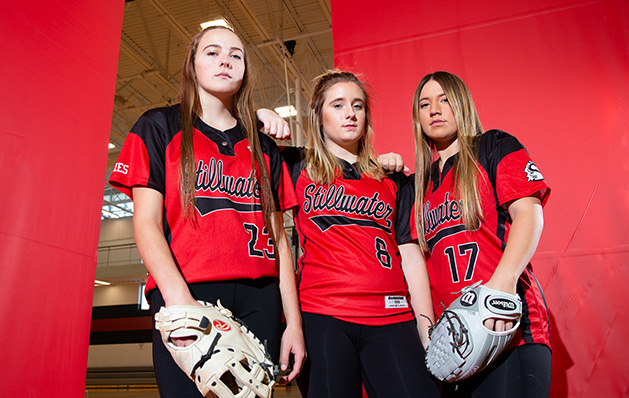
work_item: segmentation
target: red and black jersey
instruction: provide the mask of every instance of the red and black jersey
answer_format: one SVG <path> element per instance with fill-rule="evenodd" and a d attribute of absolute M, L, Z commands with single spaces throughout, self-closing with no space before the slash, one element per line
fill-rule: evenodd
<path fill-rule="evenodd" d="M 410 234 L 400 235 L 396 233 L 397 218 L 409 220 L 413 197 L 402 199 L 398 193 L 409 180 L 401 173 L 396 173 L 380 181 L 359 174 L 354 165 L 339 159 L 343 167 L 342 173 L 330 185 L 320 185 L 309 179 L 302 160 L 300 150 L 296 148 L 288 148 L 282 151 L 291 174 L 299 202 L 295 215 L 295 223 L 298 230 L 301 248 L 303 253 L 298 261 L 298 287 L 302 311 L 331 316 L 347 322 L 368 325 L 386 325 L 414 319 L 410 307 L 397 243 L 405 243 L 411 240 Z"/>
<path fill-rule="evenodd" d="M 164 233 L 176 262 L 188 283 L 277 276 L 274 249 L 264 223 L 260 200 L 260 188 L 255 174 L 251 169 L 251 151 L 239 123 L 233 128 L 225 131 L 216 130 L 197 118 L 193 130 L 193 142 L 196 171 L 195 213 L 197 224 L 183 220 L 180 191 L 180 158 L 181 122 L 179 105 L 149 110 L 137 121 L 126 140 L 110 178 L 110 183 L 131 198 L 133 186 L 149 187 L 158 191 L 164 196 Z M 297 202 L 285 165 L 273 140 L 260 134 L 260 141 L 270 175 L 273 194 L 279 211 L 294 207 Z M 149 276 L 147 291 L 155 287 L 155 281 Z"/>
<path fill-rule="evenodd" d="M 428 244 L 427 263 L 435 312 L 438 317 L 443 311 L 443 306 L 448 307 L 462 288 L 478 281 L 488 282 L 502 256 L 508 238 L 510 219 L 506 206 L 511 201 L 539 193 L 544 206 L 549 196 L 550 189 L 525 149 L 516 138 L 502 131 L 490 130 L 477 139 L 479 175 L 478 180 L 483 216 L 478 229 L 471 231 L 465 230 L 459 209 L 460 204 L 455 197 L 453 181 L 455 155 L 447 160 L 441 172 L 438 166 L 438 161 L 434 163 L 424 206 L 424 223 L 425 237 Z M 530 263 L 521 275 L 516 291 L 523 301 L 523 316 L 519 333 L 512 345 L 528 343 L 541 343 L 550 346 L 548 311 L 542 291 L 532 272 Z M 412 236 L 416 237 L 416 230 L 413 222 Z"/>

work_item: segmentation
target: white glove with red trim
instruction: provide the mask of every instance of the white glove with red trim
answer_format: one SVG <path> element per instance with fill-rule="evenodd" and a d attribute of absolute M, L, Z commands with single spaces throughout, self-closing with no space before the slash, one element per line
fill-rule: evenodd
<path fill-rule="evenodd" d="M 237 398 L 271 397 L 277 369 L 259 339 L 232 315 L 231 311 L 223 307 L 218 300 L 216 307 L 206 302 L 203 307 L 195 306 L 178 306 L 162 307 L 155 316 L 156 328 L 160 331 L 164 344 L 179 367 L 194 381 L 202 395 L 206 397 Z M 186 347 L 175 346 L 170 338 L 195 337 L 195 342 Z"/>

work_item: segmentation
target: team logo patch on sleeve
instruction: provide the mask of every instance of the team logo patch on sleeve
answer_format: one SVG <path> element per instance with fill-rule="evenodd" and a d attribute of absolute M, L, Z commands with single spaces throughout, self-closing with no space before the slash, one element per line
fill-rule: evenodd
<path fill-rule="evenodd" d="M 409 306 L 407 300 L 405 296 L 385 296 L 385 308 L 389 309 L 390 308 L 408 308 Z"/>
<path fill-rule="evenodd" d="M 525 167 L 525 172 L 527 176 L 527 180 L 530 181 L 539 181 L 544 180 L 544 178 L 539 170 L 533 161 L 528 161 Z"/>
<path fill-rule="evenodd" d="M 128 174 L 129 169 L 129 165 L 121 162 L 117 162 L 114 167 L 113 172 L 118 172 L 126 175 L 127 174 Z"/>

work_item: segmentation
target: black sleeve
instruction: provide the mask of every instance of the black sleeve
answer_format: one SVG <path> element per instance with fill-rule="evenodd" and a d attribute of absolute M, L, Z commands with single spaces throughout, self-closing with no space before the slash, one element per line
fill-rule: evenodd
<path fill-rule="evenodd" d="M 301 172 L 305 166 L 304 163 L 304 157 L 305 155 L 303 147 L 280 147 L 282 157 L 288 169 L 293 185 L 296 186 L 297 180 Z"/>
<path fill-rule="evenodd" d="M 398 188 L 396 202 L 397 208 L 395 220 L 395 226 L 396 240 L 398 244 L 408 243 L 412 241 L 410 227 L 410 223 L 412 216 L 412 211 L 415 198 L 414 191 L 414 185 L 409 177 L 400 172 L 395 172 L 388 175 L 396 184 Z"/>
<path fill-rule="evenodd" d="M 181 126 L 178 110 L 176 107 L 165 107 L 150 110 L 144 113 L 133 126 L 130 133 L 139 136 L 144 144 L 148 158 L 148 168 L 149 172 L 148 179 L 146 186 L 156 190 L 165 196 L 166 176 L 165 178 L 166 158 L 166 149 L 176 134 L 180 132 Z"/>
<path fill-rule="evenodd" d="M 268 170 L 269 174 L 273 198 L 275 202 L 277 211 L 281 211 L 281 209 L 279 190 L 284 188 L 281 186 L 282 176 L 282 169 L 284 161 L 279 149 L 274 140 L 261 133 L 258 133 L 262 150 L 265 155 L 269 157 L 270 170 Z"/>
<path fill-rule="evenodd" d="M 478 137 L 478 160 L 481 165 L 486 171 L 495 190 L 496 181 L 498 180 L 497 173 L 499 163 L 510 154 L 525 149 L 519 141 L 513 136 L 503 131 L 494 129 L 486 132 Z"/>

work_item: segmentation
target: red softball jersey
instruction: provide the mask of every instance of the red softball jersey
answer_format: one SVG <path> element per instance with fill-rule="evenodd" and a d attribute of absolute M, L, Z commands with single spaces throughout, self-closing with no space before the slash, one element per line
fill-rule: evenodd
<path fill-rule="evenodd" d="M 396 230 L 396 219 L 409 220 L 412 206 L 412 194 L 404 198 L 398 194 L 409 179 L 402 173 L 394 173 L 381 181 L 359 174 L 354 165 L 342 160 L 343 172 L 329 185 L 316 184 L 309 179 L 301 157 L 301 151 L 296 148 L 287 148 L 282 151 L 289 169 L 300 205 L 295 212 L 295 221 L 303 254 L 298 261 L 298 288 L 302 311 L 331 316 L 344 321 L 366 325 L 385 325 L 411 320 L 413 316 L 403 272 L 398 244 L 411 241 L 410 232 L 405 235 L 397 235 Z"/>
<path fill-rule="evenodd" d="M 241 279 L 252 279 L 277 275 L 274 249 L 264 223 L 260 200 L 260 187 L 251 166 L 251 153 L 248 141 L 242 131 L 239 123 L 232 129 L 220 131 L 197 119 L 193 129 L 193 143 L 196 169 L 195 213 L 197 224 L 183 219 L 179 185 L 180 169 L 181 120 L 179 105 L 149 110 L 136 122 L 126 140 L 110 178 L 110 184 L 132 198 L 132 188 L 137 186 L 155 189 L 164 196 L 163 224 L 165 236 L 177 264 L 188 283 Z M 279 151 L 273 140 L 260 134 L 261 146 L 270 175 L 272 189 L 278 210 L 285 210 L 297 205 L 293 187 Z M 155 287 L 155 282 L 149 274 L 147 292 Z"/>
<path fill-rule="evenodd" d="M 478 229 L 471 231 L 466 230 L 461 219 L 460 204 L 455 197 L 453 181 L 455 155 L 447 160 L 441 172 L 437 162 L 434 163 L 424 206 L 424 228 L 429 250 L 426 256 L 435 313 L 438 317 L 458 296 L 461 289 L 478 281 L 487 282 L 491 278 L 506 245 L 511 221 L 506 206 L 510 201 L 538 194 L 545 206 L 551 191 L 539 170 L 522 145 L 516 138 L 502 131 L 490 130 L 477 139 L 479 175 L 478 179 L 484 216 Z M 527 343 L 541 343 L 550 346 L 550 330 L 548 310 L 542 290 L 532 272 L 532 267 L 530 263 L 520 277 L 517 287 L 517 292 L 523 302 L 523 314 L 519 331 L 511 346 Z M 417 237 L 413 218 L 411 236 Z"/>

